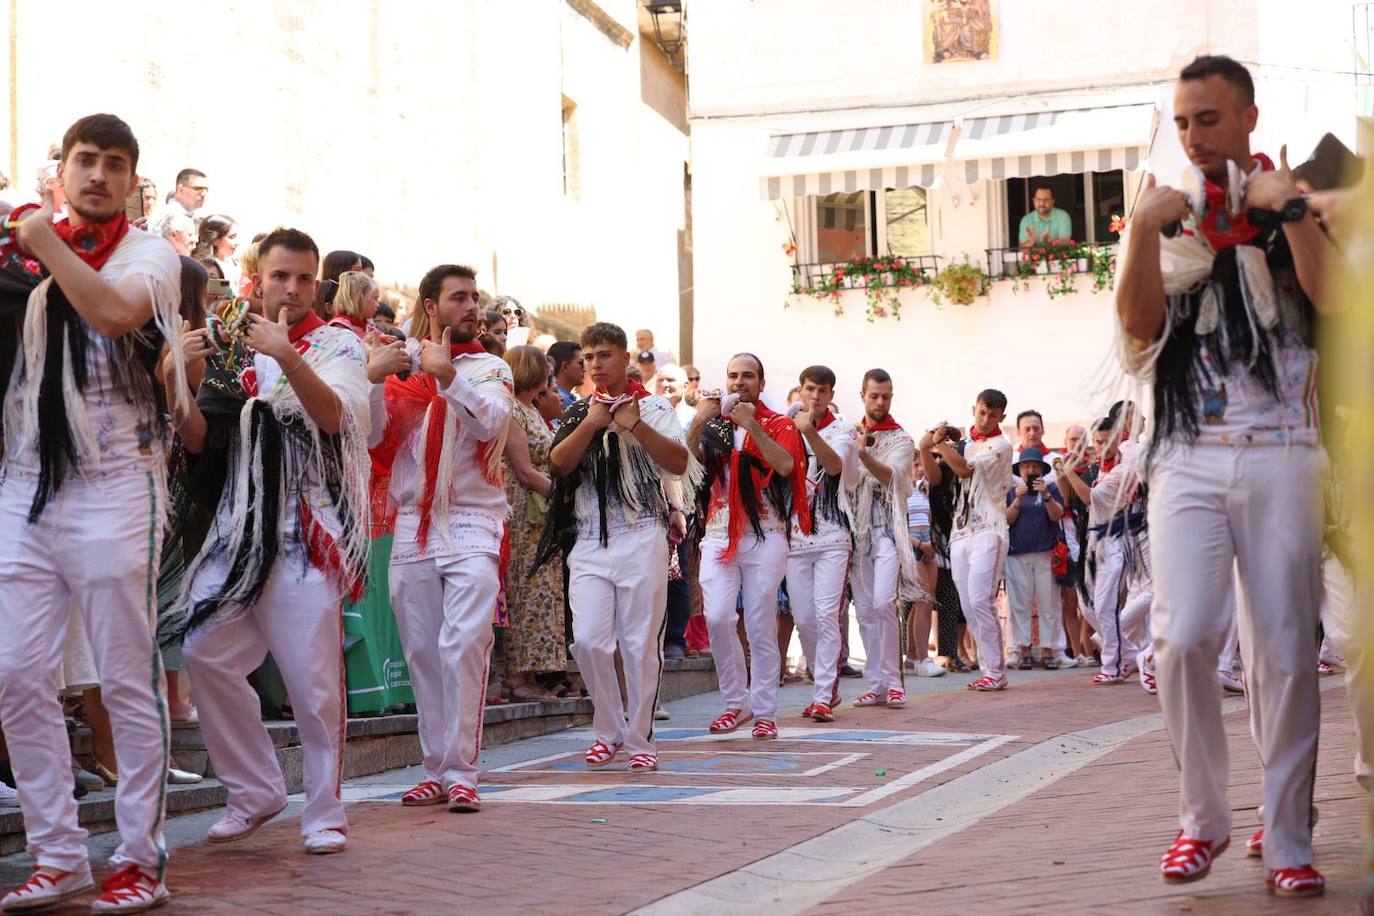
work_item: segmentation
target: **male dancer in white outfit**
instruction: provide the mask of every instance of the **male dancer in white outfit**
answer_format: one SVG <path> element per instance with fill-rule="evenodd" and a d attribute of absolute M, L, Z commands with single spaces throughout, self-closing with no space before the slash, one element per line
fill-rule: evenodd
<path fill-rule="evenodd" d="M 504 525 L 509 509 L 499 466 L 513 403 L 514 382 L 508 363 L 487 353 L 477 339 L 481 311 L 473 269 L 448 263 L 429 270 L 420 282 L 418 299 L 423 311 L 412 323 L 410 349 L 419 359 L 408 379 L 389 378 L 386 390 L 387 432 L 374 451 L 374 495 L 384 491 L 397 514 L 390 569 L 391 598 L 417 702 L 424 779 L 401 798 L 405 807 L 447 803 L 451 813 L 480 811 L 477 781 L 488 662 L 493 639 L 492 618 L 502 574 Z"/>
<path fill-rule="evenodd" d="M 110 860 L 115 869 L 92 908 L 102 912 L 134 912 L 167 900 L 162 822 L 169 735 L 159 656 L 153 637 L 156 586 L 165 502 L 163 428 L 152 371 L 166 336 L 177 351 L 172 363 L 184 389 L 178 334 L 180 262 L 166 242 L 128 225 L 122 203 L 137 181 L 138 144 L 127 124 L 111 114 L 81 118 L 64 134 L 58 173 L 68 199 L 69 217 L 55 224 L 51 190 L 41 204 L 11 213 L 22 255 L 38 260 L 50 276 L 22 302 L 0 303 L 0 312 L 21 308 L 22 333 L 0 340 L 3 379 L 6 448 L 0 471 L 0 707 L 31 854 L 37 863 L 29 880 L 0 900 L 3 912 L 43 908 L 85 892 L 93 883 L 72 789 L 69 742 L 58 697 L 58 675 L 72 604 L 85 619 L 113 729 L 119 775 L 114 814 L 123 841 Z"/>
<path fill-rule="evenodd" d="M 1139 671 L 1142 687 L 1151 694 L 1156 693 L 1156 676 L 1150 659 L 1147 617 L 1153 600 L 1150 548 L 1143 495 L 1139 492 L 1138 447 L 1111 416 L 1100 421 L 1094 428 L 1093 441 L 1099 459 L 1098 473 L 1091 487 L 1067 464 L 1061 467 L 1060 476 L 1089 507 L 1089 580 L 1091 603 L 1084 603 L 1101 641 L 1101 670 L 1093 679 L 1094 685 L 1115 685 Z M 1124 601 L 1120 598 L 1124 583 L 1126 593 Z"/>
<path fill-rule="evenodd" d="M 1312 865 L 1312 799 L 1320 712 L 1315 657 L 1320 589 L 1320 501 L 1314 320 L 1322 309 L 1326 269 L 1339 255 L 1311 215 L 1290 171 L 1248 147 L 1258 117 L 1251 77 L 1243 65 L 1220 56 L 1198 58 L 1181 72 L 1174 107 L 1179 140 L 1206 182 L 1196 200 L 1147 178 L 1126 234 L 1117 301 L 1127 368 L 1153 385 L 1154 437 L 1147 473 L 1156 576 L 1152 619 L 1161 704 L 1180 770 L 1180 832 L 1159 866 L 1166 882 L 1200 879 L 1230 840 L 1231 809 L 1226 800 L 1228 761 L 1215 668 L 1228 622 L 1222 602 L 1235 560 L 1241 584 L 1239 623 L 1254 735 L 1263 761 L 1263 855 L 1268 889 L 1283 896 L 1322 894 L 1325 882 Z M 1210 258 L 1203 272 L 1182 265 Z"/>
<path fill-rule="evenodd" d="M 855 540 L 851 579 L 856 614 L 866 654 L 865 671 L 870 689 L 853 701 L 855 707 L 904 706 L 907 701 L 901 678 L 901 637 L 897 603 L 899 581 L 916 582 L 917 562 L 907 527 L 906 504 L 912 488 L 911 468 L 916 456 L 911 436 L 891 417 L 892 379 L 884 369 L 874 368 L 864 374 L 861 390 L 865 413 L 856 447 L 859 469 L 852 503 Z"/>
<path fill-rule="evenodd" d="M 831 410 L 836 378 L 831 369 L 818 365 L 803 369 L 799 378 L 801 402 L 793 417 L 807 454 L 807 478 L 810 497 L 811 533 L 805 535 L 794 519 L 786 572 L 787 588 L 793 616 L 814 682 L 813 701 L 802 714 L 819 722 L 834 721 L 833 711 L 839 701 L 838 675 L 841 640 L 839 610 L 843 601 L 851 550 L 849 496 L 857 481 L 858 463 L 855 452 L 859 432 Z"/>
<path fill-rule="evenodd" d="M 771 410 L 758 398 L 766 381 L 759 358 L 747 353 L 733 357 L 726 368 L 729 393 L 728 420 L 722 413 L 724 398 L 703 396 L 686 441 L 694 456 L 705 466 L 706 480 L 700 491 L 706 530 L 701 544 L 700 580 L 713 655 L 726 709 L 710 726 L 711 733 L 729 733 L 754 717 L 753 738 L 763 740 L 776 738 L 776 696 L 781 663 L 777 645 L 776 596 L 786 571 L 790 520 L 795 516 L 804 534 L 810 531 L 810 514 L 807 500 L 805 452 L 793 421 Z M 741 597 L 752 663 L 747 669 L 737 630 L 737 598 Z"/>
<path fill-rule="evenodd" d="M 185 649 L 207 747 L 216 775 L 229 788 L 228 814 L 209 830 L 210 843 L 230 842 L 249 836 L 286 806 L 286 790 L 273 743 L 259 716 L 259 699 L 246 680 L 271 651 L 290 696 L 303 747 L 306 802 L 300 823 L 307 853 L 339 853 L 346 845 L 346 819 L 339 795 L 343 754 L 344 690 L 340 641 L 343 599 L 361 593 L 368 558 L 366 444 L 369 422 L 364 349 L 353 333 L 325 325 L 312 310 L 320 254 L 310 237 L 294 229 L 277 229 L 261 241 L 254 283 L 263 300 L 265 313 L 249 315 L 247 362 L 236 376 L 220 379 L 211 365 L 187 416 L 178 420 L 178 435 L 193 455 L 227 446 L 228 480 L 204 546 L 187 571 L 184 600 L 188 615 Z M 229 442 L 219 444 L 210 433 L 218 397 L 229 385 L 237 388 L 232 410 L 239 421 Z"/>
<path fill-rule="evenodd" d="M 688 455 L 681 426 L 671 403 L 626 376 L 630 359 L 624 330 L 613 324 L 593 323 L 580 337 L 587 371 L 596 387 L 592 397 L 574 404 L 564 413 L 549 457 L 557 478 L 538 562 L 548 559 L 558 545 L 566 550 L 574 641 L 570 648 L 593 700 L 595 740 L 584 756 L 587 767 L 598 768 L 610 764 L 622 749 L 629 755 L 629 772 L 652 772 L 658 768 L 652 723 L 660 678 L 667 595 L 670 537 L 680 542 L 686 532 L 681 475 L 687 471 Z M 623 696 L 614 659 L 619 648 L 625 679 Z M 512 575 L 529 575 L 528 570 L 514 570 Z"/>
<path fill-rule="evenodd" d="M 920 457 L 932 486 L 938 486 L 944 478 L 939 462 L 943 459 L 957 479 L 954 526 L 951 537 L 951 567 L 966 619 L 973 632 L 982 676 L 968 683 L 969 690 L 998 691 L 1007 687 L 1002 632 L 994 604 L 1009 541 L 1004 495 L 1012 488 L 1012 448 L 1000 429 L 1007 403 L 1006 395 L 995 389 L 980 391 L 972 411 L 974 422 L 969 432 L 969 441 L 962 456 L 949 436 L 950 427 L 944 423 L 921 438 Z"/>

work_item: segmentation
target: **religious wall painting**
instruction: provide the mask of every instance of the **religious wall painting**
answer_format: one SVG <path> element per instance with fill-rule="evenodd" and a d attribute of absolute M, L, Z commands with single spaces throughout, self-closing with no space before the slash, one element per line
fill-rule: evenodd
<path fill-rule="evenodd" d="M 994 10 L 995 0 L 924 0 L 924 23 L 923 62 L 929 64 L 935 64 L 962 61 L 988 60 L 996 57 L 998 41 L 996 16 Z"/>

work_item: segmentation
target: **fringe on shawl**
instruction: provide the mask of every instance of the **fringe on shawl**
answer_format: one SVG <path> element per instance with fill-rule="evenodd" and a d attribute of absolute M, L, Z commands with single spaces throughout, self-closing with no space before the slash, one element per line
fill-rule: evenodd
<path fill-rule="evenodd" d="M 918 584 L 916 556 L 910 540 L 906 509 L 912 488 L 910 469 L 894 468 L 887 485 L 879 484 L 876 478 L 866 472 L 861 474 L 853 509 L 856 545 L 858 551 L 867 551 L 871 545 L 873 534 L 873 512 L 875 499 L 883 506 L 888 528 L 896 547 L 899 564 L 899 583 L 905 582 L 922 595 L 925 590 Z M 875 459 L 886 462 L 889 453 L 901 445 L 904 438 L 910 437 L 903 432 L 899 434 L 883 435 L 873 451 Z M 866 576 L 865 564 L 857 564 L 858 576 Z"/>
<path fill-rule="evenodd" d="M 608 508 L 615 505 L 624 506 L 635 514 L 660 516 L 666 521 L 670 508 L 687 511 L 683 479 L 664 471 L 641 446 L 631 444 L 632 437 L 604 428 L 596 433 L 575 470 L 568 474 L 556 477 L 550 499 L 550 511 L 530 571 L 530 575 L 560 550 L 567 556 L 576 540 L 577 528 L 575 504 L 577 490 L 589 477 L 597 493 L 599 517 L 599 541 L 604 548 L 609 542 Z M 588 402 L 582 401 L 570 407 L 561 422 L 551 450 L 569 436 L 585 418 Z M 693 475 L 693 460 L 690 456 L 686 478 Z M 698 462 L 695 475 L 700 476 L 701 468 Z"/>
<path fill-rule="evenodd" d="M 369 474 L 366 437 L 357 417 L 344 405 L 339 434 L 322 434 L 288 386 L 286 395 L 271 403 L 259 397 L 246 401 L 240 414 L 239 445 L 229 474 L 233 491 L 228 541 L 209 538 L 186 573 L 176 609 L 185 609 L 184 619 L 167 629 L 173 640 L 213 619 L 233 619 L 241 615 L 258 600 L 275 565 L 287 545 L 282 540 L 283 521 L 295 518 L 294 530 L 287 540 L 301 544 L 306 563 L 319 569 L 352 601 L 365 590 L 370 553 Z M 228 554 L 230 570 L 219 592 L 188 609 L 190 588 L 201 566 L 210 558 Z M 309 493 L 295 488 L 313 483 L 320 482 L 340 524 L 339 534 L 331 534 L 308 503 Z M 288 505 L 288 496 L 295 496 L 296 505 Z"/>
<path fill-rule="evenodd" d="M 52 277 L 47 277 L 30 293 L 22 323 L 22 361 L 16 359 L 8 384 L 19 384 L 21 373 L 29 376 L 19 399 L 6 399 L 4 426 L 13 442 L 38 442 L 41 449 L 62 453 L 40 455 L 41 475 L 28 520 L 34 524 L 63 483 L 67 471 L 98 473 L 101 467 L 99 444 L 85 409 L 84 393 L 88 384 L 86 325 Z M 148 324 L 113 340 L 101 340 L 119 393 L 140 407 L 147 429 L 165 434 L 162 410 L 164 395 L 153 374 L 162 342 L 170 351 L 170 364 L 176 396 L 172 409 L 184 415 L 189 401 L 180 331 L 179 295 L 168 295 L 148 276 L 144 280 L 152 307 L 151 329 Z M 40 435 L 40 402 L 56 398 L 52 386 L 58 384 L 65 415 L 63 428 L 54 431 L 58 441 L 46 443 Z M 160 525 L 165 529 L 169 521 L 165 463 L 157 461 L 154 473 Z M 61 336 L 61 348 L 50 352 L 49 339 Z M 140 351 L 152 358 L 141 367 Z"/>

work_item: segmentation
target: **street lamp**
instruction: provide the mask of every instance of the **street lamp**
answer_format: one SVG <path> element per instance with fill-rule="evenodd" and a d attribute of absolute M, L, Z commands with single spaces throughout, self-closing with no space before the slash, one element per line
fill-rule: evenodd
<path fill-rule="evenodd" d="M 646 0 L 644 5 L 652 17 L 656 44 L 668 58 L 675 69 L 682 70 L 684 63 L 685 33 L 682 2 L 653 2 Z"/>

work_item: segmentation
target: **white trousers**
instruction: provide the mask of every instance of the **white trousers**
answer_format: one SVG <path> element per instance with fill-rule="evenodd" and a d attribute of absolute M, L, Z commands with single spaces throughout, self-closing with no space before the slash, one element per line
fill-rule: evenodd
<path fill-rule="evenodd" d="M 260 700 L 246 679 L 271 653 L 289 695 L 302 750 L 306 803 L 300 818 L 303 836 L 325 829 L 346 830 L 347 822 L 340 796 L 345 708 L 345 689 L 342 659 L 342 598 L 337 587 L 319 569 L 303 564 L 297 544 L 285 544 L 258 601 L 249 608 L 226 606 L 223 619 L 214 619 L 189 633 L 184 646 L 187 669 L 194 687 L 202 730 L 215 775 L 228 788 L 228 811 L 246 819 L 273 814 L 287 805 L 286 788 L 272 739 L 261 719 Z M 227 577 L 229 557 L 222 555 L 201 566 L 190 588 L 190 606 L 217 593 Z"/>
<path fill-rule="evenodd" d="M 1336 558 L 1330 557 L 1323 562 L 1322 575 L 1328 609 L 1325 622 L 1327 636 L 1345 659 L 1346 669 L 1347 698 L 1354 721 L 1356 737 L 1355 776 L 1365 791 L 1374 791 L 1374 660 L 1368 656 L 1374 645 L 1374 623 L 1367 611 L 1356 604 L 1355 588 L 1344 568 Z"/>
<path fill-rule="evenodd" d="M 996 594 L 1008 545 L 994 530 L 964 536 L 951 542 L 951 569 L 965 619 L 974 636 L 981 672 L 1000 677 L 1004 675 L 1005 665 L 1002 632 L 996 609 Z"/>
<path fill-rule="evenodd" d="M 33 482 L 12 473 L 0 483 L 0 696 L 0 712 L 27 833 L 28 849 L 38 865 L 79 872 L 87 869 L 86 831 L 79 827 L 73 791 L 70 744 L 58 695 L 60 668 L 73 602 L 86 623 L 113 732 L 119 781 L 116 791 L 115 817 L 122 840 L 110 863 L 118 868 L 133 863 L 162 875 L 167 855 L 163 842 L 164 799 L 170 737 L 159 654 L 153 636 L 156 612 L 155 591 L 162 535 L 152 473 L 136 471 L 85 481 L 69 477 L 33 527 L 26 520 L 34 490 Z"/>
<path fill-rule="evenodd" d="M 717 556 L 727 546 L 724 538 L 702 539 L 700 580 L 712 654 L 725 707 L 740 709 L 760 719 L 773 720 L 776 715 L 776 696 L 781 667 L 776 625 L 778 589 L 786 573 L 788 542 L 782 531 L 768 531 L 762 540 L 747 532 L 740 540 L 733 562 L 724 563 Z M 742 597 L 745 627 L 750 646 L 751 665 L 747 667 L 736 627 L 736 597 Z"/>
<path fill-rule="evenodd" d="M 1238 605 L 1236 596 L 1237 586 L 1233 584 L 1228 590 L 1228 596 L 1224 608 L 1224 613 L 1229 617 L 1229 623 L 1218 660 L 1218 672 L 1233 673 L 1240 656 Z"/>
<path fill-rule="evenodd" d="M 1264 862 L 1267 868 L 1294 867 L 1312 863 L 1311 812 L 1320 710 L 1315 658 L 1320 582 L 1320 454 L 1308 448 L 1200 446 L 1172 451 L 1151 470 L 1149 515 L 1157 570 L 1152 625 L 1161 705 L 1180 769 L 1180 823 L 1186 837 L 1218 842 L 1231 834 L 1231 810 L 1226 798 L 1229 763 L 1215 669 L 1229 623 L 1223 600 L 1235 560 L 1240 578 L 1239 624 L 1253 734 L 1263 764 Z"/>
<path fill-rule="evenodd" d="M 895 543 L 890 537 L 874 531 L 867 550 L 856 550 L 851 561 L 851 586 L 860 634 L 865 650 L 864 672 L 867 678 L 869 691 L 883 696 L 888 689 L 901 689 L 901 644 L 899 619 L 896 603 L 900 564 Z"/>
<path fill-rule="evenodd" d="M 789 554 L 786 572 L 787 588 L 795 625 L 814 680 L 813 702 L 830 706 L 837 678 L 841 647 L 840 614 L 845 598 L 845 586 L 850 560 L 848 548 Z"/>
<path fill-rule="evenodd" d="M 579 538 L 569 556 L 569 593 L 574 641 L 570 648 L 594 703 L 593 726 L 596 738 L 612 746 L 621 743 L 628 754 L 654 753 L 653 716 L 662 670 L 663 632 L 666 620 L 668 545 L 665 529 L 654 527 L 611 535 L 605 548 L 597 538 Z M 620 650 L 625 681 L 625 695 L 621 691 L 615 664 L 616 647 Z"/>
<path fill-rule="evenodd" d="M 1150 646 L 1147 620 L 1154 598 L 1150 536 L 1142 533 L 1135 539 L 1134 546 L 1140 553 L 1138 564 L 1141 568 L 1128 568 L 1129 563 L 1127 535 L 1100 537 L 1096 544 L 1097 569 L 1094 585 L 1094 604 L 1098 632 L 1102 642 L 1101 657 L 1102 672 L 1114 675 L 1128 674 L 1136 665 L 1136 656 Z M 1123 601 L 1120 594 L 1124 583 L 1126 594 Z"/>
<path fill-rule="evenodd" d="M 491 646 L 494 640 L 493 617 L 499 588 L 500 558 L 487 553 L 466 553 L 457 557 L 444 557 L 394 564 L 390 568 L 390 590 L 392 603 L 409 670 L 418 713 L 418 726 L 425 778 L 441 783 L 446 791 L 457 785 L 477 788 L 485 696 Z"/>
<path fill-rule="evenodd" d="M 1004 565 L 1013 645 L 1019 648 L 1032 646 L 1031 625 L 1033 603 L 1039 610 L 1039 646 L 1058 651 L 1064 649 L 1062 590 L 1054 580 L 1051 552 L 1009 555 Z"/>

